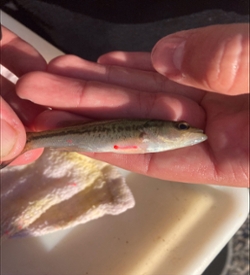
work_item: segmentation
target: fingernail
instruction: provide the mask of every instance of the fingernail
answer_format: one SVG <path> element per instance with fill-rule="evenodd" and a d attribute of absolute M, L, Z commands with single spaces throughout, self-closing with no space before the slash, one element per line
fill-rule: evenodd
<path fill-rule="evenodd" d="M 153 51 L 152 58 L 154 65 L 155 69 L 162 74 L 167 76 L 171 75 L 175 75 L 180 73 L 183 59 L 185 45 L 186 43 L 186 39 L 182 38 L 177 38 L 171 37 L 173 38 L 166 38 L 162 40 L 156 45 L 154 50 Z"/>
<path fill-rule="evenodd" d="M 17 132 L 12 128 L 10 124 L 3 120 L 1 122 L 1 146 L 0 157 L 3 158 L 9 155 L 11 152 L 16 143 L 17 139 Z"/>

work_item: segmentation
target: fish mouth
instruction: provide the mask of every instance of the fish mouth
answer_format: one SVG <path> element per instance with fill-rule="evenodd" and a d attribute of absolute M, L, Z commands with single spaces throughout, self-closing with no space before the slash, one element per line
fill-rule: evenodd
<path fill-rule="evenodd" d="M 192 129 L 194 133 L 200 133 L 204 134 L 204 131 L 202 129 L 194 128 Z"/>
<path fill-rule="evenodd" d="M 202 142 L 208 139 L 207 135 L 205 134 L 203 130 L 195 128 L 194 128 L 192 132 L 192 134 L 190 134 L 190 137 L 192 141 L 190 143 L 192 144 L 190 145 L 194 145 Z"/>
<path fill-rule="evenodd" d="M 199 138 L 203 141 L 204 141 L 208 139 L 207 134 L 206 136 L 203 132 L 203 135 Z"/>
<path fill-rule="evenodd" d="M 198 135 L 194 141 L 194 144 L 200 143 L 208 139 L 207 135 L 203 133 L 205 132 L 202 131 L 198 133 L 200 133 L 199 137 Z"/>

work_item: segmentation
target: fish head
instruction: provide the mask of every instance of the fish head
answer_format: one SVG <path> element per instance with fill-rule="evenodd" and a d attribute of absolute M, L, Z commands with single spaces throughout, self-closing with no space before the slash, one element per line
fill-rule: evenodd
<path fill-rule="evenodd" d="M 157 137 L 160 142 L 164 142 L 164 143 L 168 149 L 175 149 L 194 145 L 202 142 L 206 140 L 207 138 L 206 134 L 204 134 L 203 130 L 190 126 L 187 122 L 183 121 L 166 121 L 159 129 L 157 136 L 159 137 Z"/>

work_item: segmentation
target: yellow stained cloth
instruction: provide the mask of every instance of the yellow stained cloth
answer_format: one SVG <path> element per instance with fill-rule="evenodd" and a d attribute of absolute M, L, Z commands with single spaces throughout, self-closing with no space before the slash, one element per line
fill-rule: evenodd
<path fill-rule="evenodd" d="M 2 217 L 1 224 L 1 236 L 5 235 L 9 237 L 30 235 L 37 236 L 46 234 L 57 230 L 71 227 L 97 218 L 107 214 L 117 215 L 134 206 L 134 199 L 121 174 L 112 166 L 106 163 L 89 158 L 78 153 L 47 149 L 41 157 L 35 162 L 29 165 L 10 167 L 1 171 L 1 177 L 2 181 L 1 190 Z"/>

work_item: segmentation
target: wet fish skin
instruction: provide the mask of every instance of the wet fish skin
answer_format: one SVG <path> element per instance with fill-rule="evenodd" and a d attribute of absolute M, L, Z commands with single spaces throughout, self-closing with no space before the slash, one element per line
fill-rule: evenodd
<path fill-rule="evenodd" d="M 108 152 L 124 154 L 138 154 L 153 153 L 176 149 L 197 144 L 206 140 L 207 136 L 199 129 L 190 126 L 187 122 L 181 121 L 147 120 L 134 120 L 120 119 L 122 120 L 101 121 L 72 126 L 60 129 L 38 132 L 28 132 L 26 144 L 22 153 L 37 148 L 49 147 L 54 148 L 59 148 L 71 151 L 82 152 Z M 6 166 L 6 162 L 0 165 L 1 169 Z"/>

